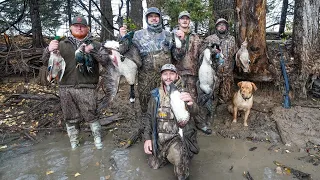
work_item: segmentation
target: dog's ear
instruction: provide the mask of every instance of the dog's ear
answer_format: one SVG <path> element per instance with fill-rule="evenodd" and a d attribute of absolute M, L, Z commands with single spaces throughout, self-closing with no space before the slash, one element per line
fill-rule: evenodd
<path fill-rule="evenodd" d="M 241 87 L 242 83 L 242 81 L 237 83 L 238 87 Z"/>
<path fill-rule="evenodd" d="M 257 89 L 256 85 L 252 82 L 251 83 L 251 84 L 253 88 L 254 91 L 258 90 Z"/>

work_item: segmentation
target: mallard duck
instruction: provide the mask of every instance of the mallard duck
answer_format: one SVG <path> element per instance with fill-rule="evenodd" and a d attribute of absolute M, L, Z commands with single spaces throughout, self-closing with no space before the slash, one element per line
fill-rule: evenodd
<path fill-rule="evenodd" d="M 51 52 L 50 53 L 50 57 L 48 63 L 48 73 L 47 80 L 50 82 L 58 81 L 59 80 L 60 82 L 64 74 L 66 65 L 65 61 L 61 55 L 59 51 L 60 50 L 55 50 Z"/>
<path fill-rule="evenodd" d="M 76 68 L 78 68 L 81 73 L 84 73 L 85 58 L 85 54 L 84 47 L 85 49 L 85 44 L 82 44 L 75 52 L 75 59 L 77 63 Z"/>

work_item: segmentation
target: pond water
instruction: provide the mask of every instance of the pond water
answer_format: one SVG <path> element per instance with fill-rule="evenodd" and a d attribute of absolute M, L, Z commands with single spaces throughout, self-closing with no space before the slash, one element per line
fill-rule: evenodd
<path fill-rule="evenodd" d="M 17 179 L 21 180 L 26 179 L 30 180 L 45 179 L 90 179 L 139 180 L 168 180 L 175 179 L 173 171 L 173 166 L 169 164 L 155 171 L 147 166 L 147 157 L 143 152 L 143 145 L 141 142 L 127 149 L 120 149 L 115 147 L 112 141 L 112 134 L 110 133 L 104 137 L 104 148 L 101 150 L 95 150 L 91 137 L 86 133 L 82 133 L 81 147 L 75 150 L 71 150 L 66 133 L 55 133 L 55 134 L 43 137 L 40 143 L 33 145 L 29 142 L 25 142 L 21 145 L 12 148 L 2 149 L 0 152 L 0 179 L 5 180 Z M 291 167 L 312 175 L 312 179 L 320 179 L 319 167 L 310 164 L 297 159 L 298 157 L 307 155 L 303 152 L 298 152 L 284 153 L 280 150 L 278 152 L 267 150 L 272 144 L 264 143 L 257 143 L 235 139 L 226 139 L 215 135 L 207 136 L 200 134 L 199 139 L 199 144 L 201 148 L 200 153 L 193 158 L 190 167 L 190 180 L 224 179 L 229 180 L 238 180 L 247 179 L 243 176 L 243 172 L 249 171 L 252 178 L 256 180 L 279 179 L 294 179 L 291 175 L 276 174 L 273 170 L 277 167 L 272 161 L 277 161 Z M 257 147 L 254 151 L 248 151 L 252 147 Z M 278 149 L 285 149 L 285 146 L 278 146 Z"/>

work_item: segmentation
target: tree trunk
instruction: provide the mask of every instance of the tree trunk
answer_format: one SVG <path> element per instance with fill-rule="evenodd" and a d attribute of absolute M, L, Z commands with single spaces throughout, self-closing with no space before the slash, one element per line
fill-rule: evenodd
<path fill-rule="evenodd" d="M 295 3 L 294 19 L 293 32 L 293 46 L 294 58 L 298 65 L 298 79 L 294 81 L 298 86 L 293 86 L 296 93 L 302 97 L 306 97 L 307 93 L 306 86 L 309 76 L 315 74 L 320 73 L 320 42 L 319 35 L 320 37 L 319 25 L 320 1 L 296 0 Z"/>
<path fill-rule="evenodd" d="M 45 43 L 43 39 L 42 33 L 42 29 L 40 17 L 38 0 L 29 0 L 30 14 L 32 26 L 32 46 L 36 48 L 40 48 L 45 46 Z"/>
<path fill-rule="evenodd" d="M 147 5 L 148 9 L 150 7 L 157 7 L 158 5 L 158 1 L 156 0 L 147 0 Z M 158 6 L 158 8 L 159 8 L 159 7 Z"/>
<path fill-rule="evenodd" d="M 198 33 L 198 29 L 199 23 L 197 22 L 194 23 L 195 33 Z"/>
<path fill-rule="evenodd" d="M 142 1 L 140 0 L 132 0 L 130 1 L 131 3 L 131 10 L 129 16 L 132 20 L 135 25 L 137 26 L 137 29 L 141 29 L 143 25 L 143 14 Z"/>
<path fill-rule="evenodd" d="M 256 1 L 248 0 L 236 0 L 236 9 L 237 13 L 236 14 L 237 18 L 236 23 L 236 31 L 238 36 L 240 36 L 236 38 L 239 47 L 243 41 L 247 38 L 248 44 L 248 49 L 251 62 L 250 68 L 251 70 L 250 76 L 249 78 L 253 80 L 270 81 L 271 75 L 267 69 L 269 68 L 269 64 L 266 53 L 266 0 L 254 0 Z"/>
<path fill-rule="evenodd" d="M 69 25 L 70 27 L 72 19 L 71 13 L 72 15 L 72 9 L 71 0 L 67 0 L 67 12 Z"/>
<path fill-rule="evenodd" d="M 287 14 L 288 4 L 288 0 L 283 0 L 283 4 L 282 7 L 280 20 L 279 33 L 279 37 L 282 37 L 285 29 L 286 21 Z"/>
<path fill-rule="evenodd" d="M 88 17 L 88 26 L 91 27 L 92 27 L 92 22 L 91 18 L 92 12 L 92 2 L 89 0 L 89 5 L 88 10 L 89 8 Z M 90 27 L 90 31 L 91 33 L 91 29 Z"/>
<path fill-rule="evenodd" d="M 236 1 L 232 0 L 213 0 L 213 16 L 216 21 L 219 18 L 224 18 L 230 22 L 233 23 L 234 21 L 234 8 L 235 4 L 233 3 Z"/>
<path fill-rule="evenodd" d="M 100 2 L 100 6 L 101 10 L 104 15 L 108 20 L 111 24 L 113 27 L 113 18 L 112 11 L 111 0 L 101 0 Z M 106 19 L 101 15 L 102 24 L 106 27 L 108 28 L 106 29 L 102 28 L 100 37 L 100 41 L 105 41 L 106 39 L 110 39 L 109 40 L 114 38 L 113 33 L 113 29 L 108 23 Z"/>

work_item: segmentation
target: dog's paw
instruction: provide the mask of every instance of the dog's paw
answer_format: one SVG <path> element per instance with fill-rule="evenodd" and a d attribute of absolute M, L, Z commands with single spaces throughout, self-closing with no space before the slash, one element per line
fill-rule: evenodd
<path fill-rule="evenodd" d="M 243 126 L 248 127 L 248 124 L 246 123 L 243 124 L 245 125 Z"/>
<path fill-rule="evenodd" d="M 237 120 L 235 119 L 234 118 L 232 122 L 234 123 L 237 123 Z"/>

